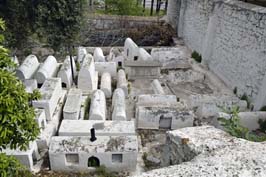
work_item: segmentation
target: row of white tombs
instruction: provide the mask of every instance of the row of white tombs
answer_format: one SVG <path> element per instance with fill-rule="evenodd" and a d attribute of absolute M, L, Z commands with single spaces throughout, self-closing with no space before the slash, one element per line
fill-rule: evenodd
<path fill-rule="evenodd" d="M 101 165 L 105 166 L 112 171 L 134 171 L 137 163 L 138 145 L 138 141 L 135 129 L 135 125 L 141 129 L 156 129 L 163 128 L 174 129 L 193 125 L 193 117 L 192 113 L 187 111 L 182 103 L 178 102 L 176 96 L 172 95 L 165 95 L 162 87 L 158 80 L 154 80 L 151 84 L 154 89 L 154 95 L 139 95 L 136 104 L 136 124 L 132 117 L 127 116 L 126 105 L 126 99 L 128 95 L 128 83 L 125 70 L 121 69 L 117 70 L 119 62 L 123 62 L 129 60 L 136 62 L 136 55 L 141 52 L 136 51 L 136 45 L 132 40 L 127 39 L 124 50 L 124 57 L 116 61 L 106 60 L 101 49 L 96 47 L 93 56 L 87 52 L 85 48 L 79 48 L 78 56 L 74 57 L 76 61 L 71 64 L 70 56 L 66 58 L 63 64 L 59 64 L 53 56 L 49 56 L 42 64 L 39 63 L 37 57 L 33 55 L 28 56 L 20 66 L 16 70 L 16 75 L 25 85 L 27 92 L 31 92 L 39 87 L 42 97 L 40 100 L 36 100 L 32 103 L 36 110 L 36 120 L 40 128 L 41 132 L 38 138 L 30 144 L 27 151 L 11 150 L 7 149 L 3 151 L 8 155 L 13 155 L 31 170 L 35 170 L 39 160 L 41 159 L 40 154 L 48 150 L 51 170 L 57 171 L 86 172 L 92 170 Z M 110 113 L 107 115 L 107 99 L 111 101 L 111 106 Z M 75 63 L 80 63 L 80 69 L 77 71 Z M 77 78 L 77 85 L 73 84 L 73 78 Z M 158 72 L 149 72 L 157 76 Z M 74 70 L 70 69 L 72 64 Z M 155 71 L 158 69 L 156 64 Z M 164 115 L 161 114 L 163 109 Z"/>

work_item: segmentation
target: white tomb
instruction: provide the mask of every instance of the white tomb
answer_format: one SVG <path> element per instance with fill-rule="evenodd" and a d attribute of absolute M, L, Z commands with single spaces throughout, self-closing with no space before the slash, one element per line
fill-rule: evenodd
<path fill-rule="evenodd" d="M 62 84 L 62 86 L 66 86 L 67 89 L 68 87 L 68 89 L 72 86 L 73 82 L 72 71 L 71 69 L 70 56 L 67 56 L 65 60 L 64 61 L 64 62 L 59 71 L 57 76 L 61 78 Z M 72 64 L 73 62 L 74 78 L 77 75 L 75 62 L 73 60 Z"/>
<path fill-rule="evenodd" d="M 177 99 L 175 95 L 138 95 L 138 101 L 136 104 L 136 112 L 137 128 L 140 129 L 175 129 L 193 126 L 194 119 L 194 115 L 192 111 L 188 110 L 186 104 L 183 102 L 177 102 Z"/>
<path fill-rule="evenodd" d="M 40 90 L 42 97 L 40 100 L 33 100 L 33 106 L 36 108 L 41 108 L 45 109 L 46 118 L 48 121 L 52 120 L 53 114 L 56 108 L 58 101 L 60 98 L 62 91 L 61 83 L 61 79 L 59 78 L 50 78 L 45 81 Z"/>
<path fill-rule="evenodd" d="M 40 65 L 36 56 L 34 55 L 29 55 L 24 61 L 17 69 L 16 71 L 16 75 L 20 80 L 31 79 L 39 67 L 39 65 Z"/>
<path fill-rule="evenodd" d="M 23 80 L 23 84 L 25 87 L 27 93 L 33 93 L 34 90 L 38 88 L 37 81 L 38 80 L 32 79 L 25 79 L 27 80 Z"/>
<path fill-rule="evenodd" d="M 44 63 L 40 65 L 40 67 L 35 76 L 36 79 L 38 84 L 43 84 L 47 78 L 50 78 L 56 75 L 58 65 L 57 62 L 56 58 L 52 56 L 48 56 Z"/>
<path fill-rule="evenodd" d="M 113 95 L 112 102 L 112 120 L 115 121 L 119 121 L 123 120 L 125 121 L 127 120 L 126 111 L 125 92 L 124 94 L 124 91 L 120 88 L 119 88 L 115 90 Z"/>
<path fill-rule="evenodd" d="M 57 105 L 55 110 L 51 121 L 47 121 L 47 123 L 44 129 L 40 134 L 36 140 L 38 147 L 39 151 L 44 151 L 48 150 L 51 139 L 51 138 L 57 134 L 61 118 L 63 110 L 63 106 L 64 104 L 67 91 L 66 90 L 62 90 L 62 92 L 60 92 L 60 98 Z"/>
<path fill-rule="evenodd" d="M 59 136 L 92 136 L 90 131 L 93 127 L 95 130 L 96 137 L 101 136 L 131 136 L 136 134 L 135 131 L 135 122 L 133 121 L 104 121 L 82 120 L 63 120 L 60 127 L 59 132 Z"/>
<path fill-rule="evenodd" d="M 145 62 L 153 61 L 153 59 L 151 55 L 143 48 L 140 48 L 139 51 L 139 60 L 142 61 L 147 61 Z"/>
<path fill-rule="evenodd" d="M 121 69 L 120 69 L 117 74 L 117 88 L 119 88 L 123 89 L 124 92 L 127 97 L 128 94 L 128 83 L 126 77 L 125 71 Z"/>
<path fill-rule="evenodd" d="M 12 156 L 16 158 L 19 162 L 31 171 L 35 170 L 34 169 L 34 165 L 38 162 L 36 161 L 39 160 L 40 156 L 38 152 L 38 148 L 36 142 L 34 141 L 29 143 L 29 147 L 24 151 L 22 151 L 18 149 L 15 150 L 7 149 L 2 150 L 2 153 L 4 153 L 8 156 Z"/>
<path fill-rule="evenodd" d="M 96 47 L 94 51 L 93 57 L 94 57 L 95 62 L 105 62 L 105 57 L 101 48 Z"/>
<path fill-rule="evenodd" d="M 96 90 L 93 94 L 91 100 L 89 120 L 100 120 L 105 121 L 106 119 L 106 101 L 104 92 L 100 90 Z"/>
<path fill-rule="evenodd" d="M 51 170 L 55 171 L 76 172 L 89 172 L 93 170 L 103 164 L 109 171 L 135 171 L 137 162 L 138 152 L 138 143 L 137 136 L 98 136 L 96 141 L 91 142 L 89 137 L 79 136 L 59 136 L 57 137 L 53 137 L 50 146 L 49 151 L 49 155 Z"/>
<path fill-rule="evenodd" d="M 42 133 L 45 128 L 47 124 L 46 118 L 45 115 L 45 110 L 43 109 L 35 109 L 35 120 L 37 123 L 40 130 L 40 133 Z"/>
<path fill-rule="evenodd" d="M 95 62 L 95 70 L 99 73 L 97 74 L 101 75 L 105 72 L 106 72 L 110 73 L 112 77 L 116 77 L 117 75 L 117 66 L 116 62 Z"/>
<path fill-rule="evenodd" d="M 99 73 L 95 72 L 95 66 L 93 57 L 89 54 L 87 54 L 84 59 L 82 64 L 81 67 L 78 77 L 78 88 L 82 90 L 84 94 L 85 93 L 89 93 L 97 89 L 98 83 L 98 74 Z"/>
<path fill-rule="evenodd" d="M 139 56 L 139 48 L 132 39 L 128 38 L 125 40 L 124 51 L 124 57 L 128 59 L 129 60 L 135 61 L 138 60 Z"/>
<path fill-rule="evenodd" d="M 158 79 L 156 79 L 152 81 L 151 85 L 153 90 L 155 94 L 160 94 L 164 95 L 165 93 Z"/>
<path fill-rule="evenodd" d="M 106 98 L 111 98 L 112 96 L 112 90 L 111 79 L 111 75 L 108 73 L 106 72 L 102 74 L 101 79 L 101 84 L 100 88 L 104 93 Z"/>
<path fill-rule="evenodd" d="M 85 47 L 78 47 L 78 53 L 77 60 L 80 64 L 84 61 L 83 60 L 87 54 L 87 51 Z"/>
<path fill-rule="evenodd" d="M 65 104 L 63 111 L 63 117 L 64 119 L 75 120 L 79 119 L 80 110 L 81 106 L 82 96 L 82 90 L 78 89 L 70 89 Z"/>

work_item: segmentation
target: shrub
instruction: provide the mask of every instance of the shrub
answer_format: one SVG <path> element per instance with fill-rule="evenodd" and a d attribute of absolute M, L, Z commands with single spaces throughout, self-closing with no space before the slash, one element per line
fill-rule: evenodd
<path fill-rule="evenodd" d="M 0 176 L 3 177 L 32 177 L 32 175 L 25 167 L 21 165 L 17 159 L 11 156 L 7 156 L 6 154 L 2 153 L 0 155 Z"/>
<path fill-rule="evenodd" d="M 222 117 L 221 117 L 218 119 L 223 127 L 225 128 L 225 131 L 229 133 L 229 134 L 238 138 L 242 138 L 247 140 L 255 142 L 259 142 L 266 141 L 266 135 L 257 135 L 253 132 L 249 131 L 249 129 L 245 127 L 240 124 L 239 111 L 239 107 L 233 107 L 231 111 L 224 111 L 231 115 L 230 119 L 226 119 Z"/>
<path fill-rule="evenodd" d="M 192 58 L 199 63 L 201 63 L 202 59 L 202 57 L 198 52 L 194 51 L 193 51 L 191 55 Z"/>

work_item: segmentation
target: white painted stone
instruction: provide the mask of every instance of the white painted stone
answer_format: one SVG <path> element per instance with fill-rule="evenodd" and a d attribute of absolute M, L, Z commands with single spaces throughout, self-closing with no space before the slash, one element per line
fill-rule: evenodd
<path fill-rule="evenodd" d="M 125 121 L 127 120 L 126 111 L 125 92 L 124 94 L 124 91 L 120 88 L 119 88 L 115 90 L 113 95 L 112 102 L 112 120 L 115 121 L 123 120 Z"/>
<path fill-rule="evenodd" d="M 139 54 L 139 48 L 132 39 L 128 38 L 127 38 L 125 42 L 124 49 L 124 56 L 129 60 L 133 60 L 131 61 L 138 60 Z"/>
<path fill-rule="evenodd" d="M 137 105 L 163 105 L 167 106 L 176 105 L 177 103 L 177 97 L 174 95 L 164 95 L 152 94 L 149 94 L 145 95 L 139 95 L 137 99 Z"/>
<path fill-rule="evenodd" d="M 39 161 L 40 156 L 38 152 L 38 148 L 36 142 L 34 141 L 35 142 L 30 142 L 29 146 L 26 151 L 22 151 L 18 149 L 15 150 L 7 149 L 2 150 L 2 153 L 4 153 L 8 156 L 12 156 L 16 158 L 19 162 L 31 171 L 35 170 L 34 169 L 34 161 L 35 163 L 38 159 Z"/>
<path fill-rule="evenodd" d="M 70 56 L 67 56 L 65 60 L 64 61 L 64 62 L 59 71 L 57 76 L 60 77 L 63 84 L 66 85 L 66 88 L 70 89 L 73 83 L 73 80 L 72 73 L 71 69 Z M 74 78 L 77 75 L 75 62 L 73 60 L 73 66 L 74 74 Z"/>
<path fill-rule="evenodd" d="M 103 53 L 102 49 L 97 47 L 98 48 L 95 48 L 93 56 L 96 63 L 97 62 L 105 62 L 105 57 Z"/>
<path fill-rule="evenodd" d="M 100 120 L 105 121 L 106 119 L 106 101 L 105 97 L 104 92 L 100 90 L 96 90 L 93 94 L 91 100 L 90 111 L 89 120 Z"/>
<path fill-rule="evenodd" d="M 84 61 L 83 60 L 87 54 L 87 51 L 85 47 L 78 47 L 78 55 L 77 60 L 80 64 Z"/>
<path fill-rule="evenodd" d="M 91 128 L 95 128 L 96 137 L 101 136 L 131 136 L 136 134 L 135 131 L 135 125 L 134 121 L 104 121 L 82 120 L 63 120 L 60 127 L 59 132 L 59 136 L 91 136 L 91 131 L 90 133 Z"/>
<path fill-rule="evenodd" d="M 57 105 L 55 110 L 51 121 L 47 121 L 46 127 L 45 128 L 41 133 L 36 140 L 38 147 L 39 151 L 46 151 L 48 150 L 51 139 L 51 138 L 57 134 L 60 122 L 62 117 L 63 111 L 63 106 L 65 102 L 66 94 L 67 96 L 67 92 L 66 90 L 62 90 L 60 93 L 60 98 Z"/>
<path fill-rule="evenodd" d="M 25 87 L 27 93 L 33 93 L 34 90 L 38 88 L 37 84 L 37 80 L 33 79 L 25 79 L 27 80 L 23 80 L 23 83 Z"/>
<path fill-rule="evenodd" d="M 128 95 L 128 83 L 126 77 L 125 71 L 121 69 L 120 69 L 117 74 L 117 88 L 122 88 L 126 96 Z"/>
<path fill-rule="evenodd" d="M 89 158 L 94 157 L 98 159 L 100 164 L 105 166 L 109 171 L 133 171 L 136 169 L 138 148 L 138 143 L 137 136 L 98 136 L 96 141 L 91 142 L 89 137 L 85 137 L 83 136 L 79 137 L 67 136 L 65 137 L 60 136 L 56 137 L 53 137 L 49 150 L 49 155 L 51 170 L 55 171 L 76 172 L 89 172 L 96 169 L 93 167 L 88 167 L 88 162 Z"/>
<path fill-rule="evenodd" d="M 47 124 L 46 118 L 45 115 L 45 110 L 43 109 L 35 109 L 35 120 L 37 123 L 40 130 L 40 133 L 42 133 L 45 128 Z"/>
<path fill-rule="evenodd" d="M 111 77 L 110 73 L 106 72 L 102 74 L 101 79 L 101 85 L 100 87 L 101 89 L 104 93 L 106 98 L 111 98 L 112 96 L 112 90 Z"/>
<path fill-rule="evenodd" d="M 80 110 L 82 98 L 82 90 L 78 89 L 70 89 L 68 94 L 67 98 L 63 111 L 63 115 L 64 119 L 72 120 L 76 120 L 79 119 Z"/>
<path fill-rule="evenodd" d="M 59 78 L 48 78 L 50 79 L 46 79 L 40 90 L 42 97 L 40 100 L 33 100 L 33 106 L 36 108 L 41 108 L 45 109 L 46 118 L 49 122 L 52 119 L 53 115 L 61 95 L 62 90 L 61 83 L 61 79 Z"/>
<path fill-rule="evenodd" d="M 265 142 L 260 143 L 252 142 L 234 137 L 221 130 L 208 126 L 203 126 L 199 127 L 190 127 L 168 132 L 166 146 L 168 149 L 161 156 L 169 159 L 169 165 L 171 160 L 171 166 L 146 172 L 137 176 L 142 177 L 151 177 L 158 176 L 162 177 L 177 176 L 189 176 L 193 177 L 206 176 L 233 176 L 235 175 L 248 177 L 251 176 L 264 176 L 266 173 L 266 169 L 265 165 L 266 161 L 266 155 L 265 153 L 266 149 Z"/>
<path fill-rule="evenodd" d="M 98 81 L 98 76 L 96 72 L 95 71 L 95 66 L 93 57 L 89 54 L 87 54 L 84 59 L 82 64 L 81 67 L 78 77 L 78 88 L 82 90 L 84 92 L 92 92 L 92 91 L 97 89 Z"/>
<path fill-rule="evenodd" d="M 106 72 L 110 73 L 112 77 L 116 77 L 117 75 L 117 66 L 116 62 L 95 62 L 95 70 L 99 73 L 100 77 L 104 72 Z"/>
<path fill-rule="evenodd" d="M 36 79 L 38 84 L 43 84 L 47 78 L 50 78 L 56 75 L 57 67 L 57 62 L 56 58 L 52 56 L 48 56 L 48 57 L 43 64 L 40 65 L 40 67 L 37 72 L 35 76 Z"/>
<path fill-rule="evenodd" d="M 139 60 L 142 61 L 148 62 L 149 61 L 153 61 L 153 59 L 151 55 L 143 48 L 140 48 L 139 51 Z"/>
<path fill-rule="evenodd" d="M 161 48 L 153 48 L 151 52 L 151 55 L 154 60 L 159 62 L 162 63 L 162 67 L 165 69 L 179 68 L 184 69 L 191 68 L 191 64 L 189 62 L 188 57 L 186 53 L 188 53 L 184 47 L 173 47 L 163 48 L 159 47 Z"/>
<path fill-rule="evenodd" d="M 39 65 L 40 65 L 36 56 L 34 55 L 29 55 L 19 67 L 16 71 L 16 75 L 20 80 L 31 79 L 39 67 Z"/>
<path fill-rule="evenodd" d="M 179 109 L 179 108 L 175 106 L 171 107 L 167 107 L 163 105 L 159 106 L 138 106 L 136 110 L 137 126 L 138 129 L 177 129 L 187 127 L 191 127 L 193 126 L 194 116 L 192 112 L 192 111 L 185 110 Z"/>
<path fill-rule="evenodd" d="M 111 48 L 108 56 L 107 59 L 109 62 L 112 61 L 114 61 L 117 56 L 121 54 L 119 50 L 120 49 L 115 48 Z"/>
<path fill-rule="evenodd" d="M 152 81 L 151 85 L 153 90 L 155 94 L 159 94 L 164 95 L 165 93 L 158 79 L 156 79 Z"/>

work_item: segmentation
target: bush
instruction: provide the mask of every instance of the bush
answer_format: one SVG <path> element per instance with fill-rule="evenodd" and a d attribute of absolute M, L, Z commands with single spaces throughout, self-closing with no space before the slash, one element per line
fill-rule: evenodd
<path fill-rule="evenodd" d="M 7 156 L 6 154 L 2 153 L 0 155 L 0 176 L 3 177 L 31 177 L 33 176 L 25 167 L 20 164 L 18 160 L 11 156 Z"/>
<path fill-rule="evenodd" d="M 202 61 L 202 57 L 198 52 L 194 51 L 193 52 L 191 56 L 193 59 L 199 63 L 203 62 Z"/>
<path fill-rule="evenodd" d="M 266 141 L 266 135 L 257 135 L 253 132 L 249 131 L 249 129 L 245 127 L 240 124 L 239 111 L 239 107 L 235 107 L 230 111 L 224 111 L 231 115 L 231 117 L 230 119 L 226 119 L 222 117 L 221 117 L 218 119 L 223 127 L 225 128 L 225 131 L 229 133 L 229 134 L 238 138 L 242 138 L 247 140 L 255 142 L 259 142 Z"/>

